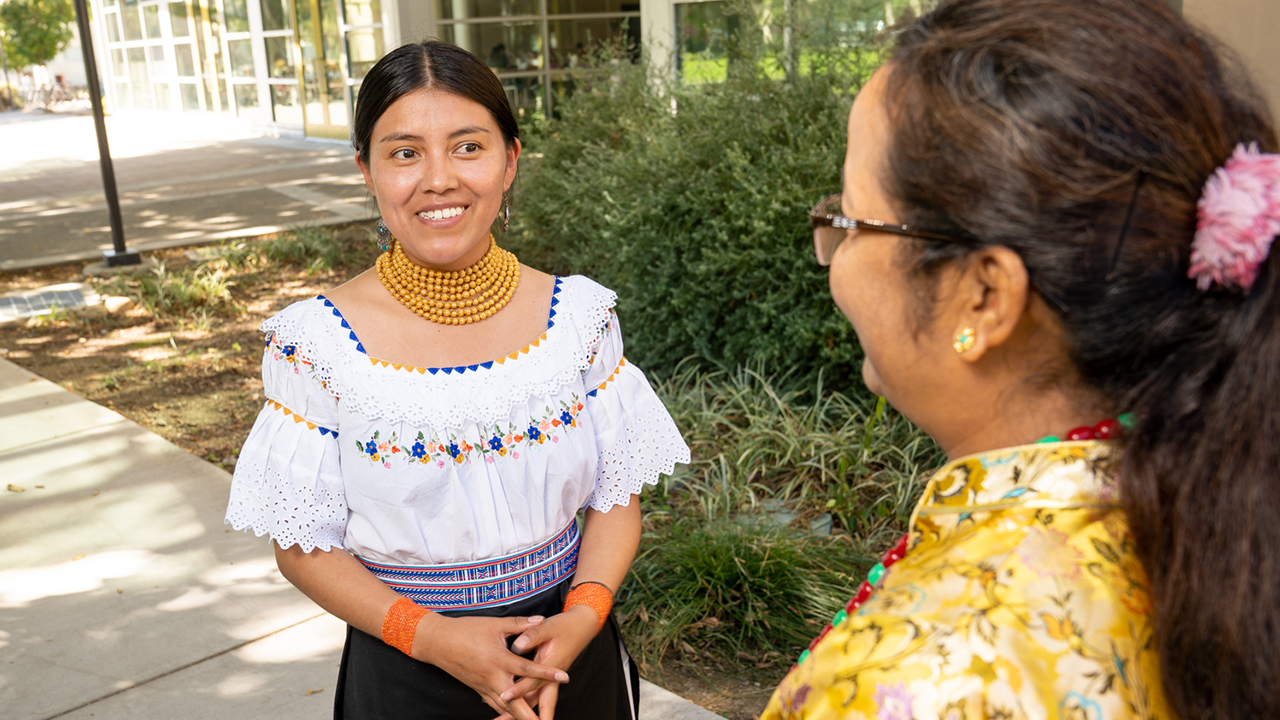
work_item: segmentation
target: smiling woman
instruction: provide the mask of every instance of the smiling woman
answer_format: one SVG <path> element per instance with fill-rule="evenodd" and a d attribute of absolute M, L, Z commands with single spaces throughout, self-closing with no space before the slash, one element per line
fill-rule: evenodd
<path fill-rule="evenodd" d="M 612 292 L 581 276 L 558 278 L 524 267 L 490 232 L 501 210 L 505 235 L 507 192 L 515 178 L 521 150 L 518 128 L 500 83 L 484 64 L 456 46 L 430 41 L 395 49 L 372 69 L 363 82 L 354 122 L 355 160 L 380 208 L 379 238 L 385 249 L 376 266 L 323 296 L 294 304 L 262 325 L 268 341 L 262 367 L 267 400 L 238 462 L 226 521 L 271 537 L 282 574 L 350 627 L 338 681 L 335 718 L 448 718 L 635 718 L 638 680 L 611 614 L 612 595 L 629 569 L 641 533 L 638 492 L 690 457 L 675 425 L 639 370 L 624 359 Z"/>

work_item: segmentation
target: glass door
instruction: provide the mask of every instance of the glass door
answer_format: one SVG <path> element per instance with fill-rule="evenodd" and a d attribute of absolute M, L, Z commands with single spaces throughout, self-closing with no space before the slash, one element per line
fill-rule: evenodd
<path fill-rule="evenodd" d="M 304 118 L 305 131 L 308 135 L 344 139 L 349 137 L 346 86 L 344 78 L 339 8 L 339 0 L 295 0 L 297 37 L 301 54 Z"/>

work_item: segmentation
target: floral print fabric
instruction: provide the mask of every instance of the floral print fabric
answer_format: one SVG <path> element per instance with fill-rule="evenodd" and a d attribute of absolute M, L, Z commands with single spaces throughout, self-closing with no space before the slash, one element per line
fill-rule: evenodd
<path fill-rule="evenodd" d="M 942 468 L 930 482 L 911 522 L 911 551 L 892 567 L 863 607 L 837 625 L 781 683 L 762 718 L 766 720 L 970 718 L 1172 718 L 1163 695 L 1151 629 L 1149 588 L 1108 470 L 1112 449 L 1108 443 L 1089 441 L 1026 446 L 959 459 Z"/>

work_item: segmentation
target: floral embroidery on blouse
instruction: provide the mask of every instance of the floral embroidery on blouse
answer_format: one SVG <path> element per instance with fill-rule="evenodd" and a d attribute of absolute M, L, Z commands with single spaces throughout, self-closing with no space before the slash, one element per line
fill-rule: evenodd
<path fill-rule="evenodd" d="M 761 719 L 768 720 L 1031 717 L 1110 718 L 1171 718 L 1163 693 L 1153 640 L 1148 584 L 1108 471 L 1113 451 L 1109 444 L 1090 441 L 1048 444 L 999 451 L 953 461 L 933 476 L 911 522 L 913 545 L 861 608 L 838 623 L 782 681 Z"/>
<path fill-rule="evenodd" d="M 412 441 L 401 442 L 396 432 L 390 432 L 384 440 L 380 430 L 375 430 L 366 442 L 357 441 L 360 450 L 372 464 L 379 464 L 388 469 L 392 468 L 392 458 L 397 455 L 407 464 L 434 465 L 441 469 L 450 464 L 461 464 L 480 459 L 492 463 L 496 457 L 520 458 L 521 449 L 548 443 L 557 444 L 567 432 L 580 426 L 578 416 L 585 407 L 575 392 L 568 403 L 561 400 L 558 408 L 546 407 L 541 418 L 530 418 L 528 422 L 519 426 L 507 422 L 505 429 L 495 424 L 482 443 L 475 445 L 451 432 L 444 439 L 438 434 L 427 435 L 419 430 Z"/>
<path fill-rule="evenodd" d="M 292 366 L 295 374 L 301 374 L 303 370 L 323 388 L 327 390 L 331 387 L 327 377 L 318 370 L 312 361 L 299 352 L 296 345 L 281 343 L 273 332 L 267 340 L 267 345 L 270 350 L 273 360 L 282 361 Z"/>

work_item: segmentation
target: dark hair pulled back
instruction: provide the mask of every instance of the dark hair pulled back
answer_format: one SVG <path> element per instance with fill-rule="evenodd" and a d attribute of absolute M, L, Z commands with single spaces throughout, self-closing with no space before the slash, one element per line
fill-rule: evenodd
<path fill-rule="evenodd" d="M 1078 377 L 1113 402 L 1115 412 L 1135 411 L 1142 419 L 1127 439 L 1119 470 L 1122 501 L 1153 590 L 1155 632 L 1166 695 L 1183 719 L 1280 717 L 1280 261 L 1273 250 L 1250 292 L 1217 287 L 1201 292 L 1187 274 L 1198 200 L 1205 182 L 1241 142 L 1277 152 L 1277 136 L 1261 100 L 1231 58 L 1159 0 L 942 0 L 936 9 L 900 30 L 889 67 L 887 106 L 894 129 L 883 182 L 906 223 L 1016 250 L 1039 284 L 1068 308 L 1059 315 Z M 916 268 L 923 281 L 972 250 L 973 244 L 920 241 Z M 1128 209 L 1136 196 L 1131 225 L 1121 239 Z"/>
<path fill-rule="evenodd" d="M 351 142 L 362 163 L 368 164 L 371 137 L 375 123 L 391 105 L 404 96 L 415 91 L 428 89 L 444 91 L 476 102 L 487 109 L 497 124 L 507 145 L 511 146 L 519 136 L 518 125 L 500 81 L 484 63 L 466 50 L 434 39 L 397 47 L 380 59 L 361 81 L 354 117 Z"/>

